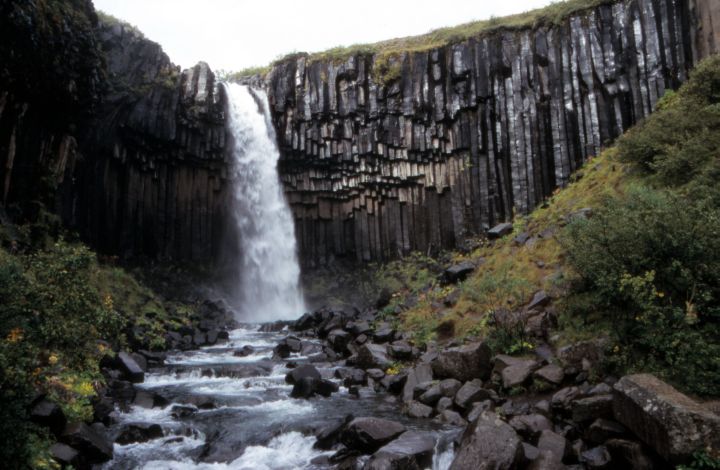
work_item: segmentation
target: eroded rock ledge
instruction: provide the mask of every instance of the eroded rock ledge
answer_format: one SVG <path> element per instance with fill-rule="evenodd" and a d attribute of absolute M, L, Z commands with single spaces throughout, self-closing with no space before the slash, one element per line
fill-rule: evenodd
<path fill-rule="evenodd" d="M 386 67 L 398 73 L 384 82 L 375 72 L 377 56 L 355 55 L 342 62 L 314 61 L 300 55 L 277 64 L 266 78 L 282 156 L 280 164 L 282 178 L 296 218 L 300 251 L 305 265 L 324 264 L 339 256 L 363 261 L 387 259 L 414 250 L 429 251 L 456 246 L 465 236 L 484 233 L 492 225 L 534 208 L 557 187 L 568 183 L 571 173 L 605 145 L 650 112 L 664 92 L 682 83 L 699 54 L 697 37 L 701 35 L 693 4 L 677 0 L 633 0 L 600 6 L 564 20 L 561 25 L 522 30 L 505 30 L 430 51 L 406 53 L 390 60 Z"/>

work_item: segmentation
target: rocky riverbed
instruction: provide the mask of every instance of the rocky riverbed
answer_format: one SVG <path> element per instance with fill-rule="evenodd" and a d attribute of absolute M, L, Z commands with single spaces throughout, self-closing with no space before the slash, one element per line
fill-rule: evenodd
<path fill-rule="evenodd" d="M 648 374 L 590 380 L 588 374 L 601 342 L 580 343 L 557 352 L 545 347 L 526 357 L 495 355 L 480 341 L 417 348 L 389 324 L 377 319 L 375 309 L 350 314 L 323 309 L 291 322 L 240 326 L 213 339 L 215 344 L 197 348 L 166 353 L 120 353 L 105 362 L 106 397 L 95 405 L 95 423 L 66 423 L 52 404 L 44 399 L 35 406 L 34 419 L 49 426 L 60 437 L 53 449 L 55 458 L 82 468 L 124 469 L 134 468 L 157 469 L 220 468 L 247 469 L 325 468 L 358 469 L 557 469 L 669 468 L 688 459 L 699 443 L 716 449 L 720 432 L 720 416 Z"/>

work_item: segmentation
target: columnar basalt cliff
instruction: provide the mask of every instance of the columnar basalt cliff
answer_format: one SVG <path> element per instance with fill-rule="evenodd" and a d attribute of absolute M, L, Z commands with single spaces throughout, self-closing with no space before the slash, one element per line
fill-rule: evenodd
<path fill-rule="evenodd" d="M 145 39 L 129 25 L 101 21 L 97 33 L 101 48 L 106 58 L 109 77 L 106 98 L 90 131 L 84 141 L 86 150 L 93 158 L 79 172 L 78 191 L 73 191 L 74 201 L 65 205 L 65 217 L 103 251 L 125 255 L 145 255 L 162 258 L 210 260 L 218 250 L 223 230 L 225 203 L 222 181 L 226 174 L 224 103 L 219 95 L 214 76 L 207 64 L 202 63 L 182 72 L 172 64 L 159 45 Z"/>
<path fill-rule="evenodd" d="M 619 134 L 650 113 L 663 94 L 683 82 L 697 57 L 708 53 L 714 26 L 695 19 L 694 10 L 713 10 L 712 2 L 672 0 L 632 0 L 605 4 L 564 19 L 561 24 L 517 30 L 501 29 L 445 47 L 382 58 L 369 54 L 356 54 L 339 61 L 297 56 L 275 65 L 267 79 L 282 156 L 281 172 L 296 219 L 301 254 L 306 265 L 324 264 L 339 256 L 363 261 L 388 259 L 413 250 L 429 251 L 456 246 L 467 235 L 481 234 L 492 225 L 533 209 L 557 187 L 567 184 L 572 172 Z"/>

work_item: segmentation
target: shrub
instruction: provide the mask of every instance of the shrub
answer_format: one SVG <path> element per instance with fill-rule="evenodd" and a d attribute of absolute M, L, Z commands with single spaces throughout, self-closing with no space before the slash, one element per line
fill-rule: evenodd
<path fill-rule="evenodd" d="M 637 186 L 623 198 L 610 199 L 590 220 L 578 220 L 569 225 L 562 239 L 571 264 L 581 279 L 577 291 L 592 294 L 594 307 L 610 317 L 618 344 L 611 362 L 621 369 L 652 370 L 696 393 L 710 394 L 720 389 L 720 337 L 717 330 L 720 313 L 720 215 L 708 201 L 694 202 L 667 192 Z"/>

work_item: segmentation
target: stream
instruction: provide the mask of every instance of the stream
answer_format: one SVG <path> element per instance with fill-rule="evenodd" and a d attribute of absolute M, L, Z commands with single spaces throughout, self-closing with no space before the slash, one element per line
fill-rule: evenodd
<path fill-rule="evenodd" d="M 393 396 L 364 389 L 361 398 L 352 396 L 344 386 L 329 398 L 295 399 L 289 397 L 292 386 L 285 382 L 288 360 L 300 365 L 310 360 L 301 353 L 294 354 L 288 359 L 273 359 L 273 348 L 288 332 L 263 332 L 259 325 L 246 325 L 231 332 L 229 341 L 225 344 L 169 355 L 164 367 L 149 371 L 137 389 L 155 393 L 168 400 L 167 406 L 154 408 L 132 407 L 120 413 L 118 422 L 108 430 L 114 439 L 125 427 L 134 424 L 160 424 L 163 436 L 146 442 L 114 446 L 114 459 L 105 465 L 104 469 L 184 470 L 189 469 L 326 469 L 335 467 L 327 459 L 335 452 L 313 449 L 317 430 L 348 415 L 386 418 L 401 422 L 410 430 L 430 432 L 437 438 L 432 470 L 448 469 L 453 459 L 452 442 L 459 430 L 425 420 L 415 420 L 403 416 Z M 340 383 L 333 373 L 339 366 L 333 363 L 313 363 L 324 377 Z M 305 354 L 321 348 L 321 341 L 303 339 Z M 244 357 L 235 356 L 234 351 L 250 345 L 254 352 Z"/>

